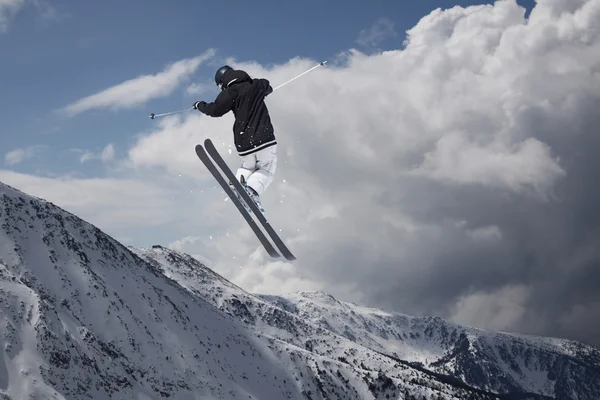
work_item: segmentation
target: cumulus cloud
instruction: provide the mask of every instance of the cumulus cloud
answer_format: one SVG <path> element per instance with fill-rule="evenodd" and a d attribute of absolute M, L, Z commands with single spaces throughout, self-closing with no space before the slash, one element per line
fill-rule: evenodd
<path fill-rule="evenodd" d="M 382 41 L 391 37 L 395 37 L 397 34 L 394 28 L 394 22 L 386 18 L 380 18 L 374 25 L 367 29 L 360 31 L 357 41 L 360 45 L 365 46 L 375 46 L 382 42 Z"/>
<path fill-rule="evenodd" d="M 75 178 L 67 176 L 53 178 L 35 176 L 13 172 L 0 170 L 0 182 L 10 185 L 26 193 L 45 199 L 94 224 L 117 238 L 137 238 L 140 229 L 157 229 L 165 223 L 172 223 L 180 218 L 173 213 L 176 208 L 173 199 L 174 195 L 170 188 L 154 184 L 149 180 L 145 181 L 137 179 L 120 178 Z"/>
<path fill-rule="evenodd" d="M 146 103 L 147 101 L 169 95 L 182 84 L 185 79 L 195 72 L 202 63 L 213 57 L 215 51 L 211 49 L 196 57 L 178 61 L 167 66 L 163 71 L 153 75 L 145 75 L 132 79 L 79 100 L 65 107 L 62 111 L 68 115 L 73 116 L 94 109 L 119 109 L 136 107 Z"/>
<path fill-rule="evenodd" d="M 200 237 L 189 236 L 178 239 L 170 244 L 168 246 L 174 250 L 182 252 L 188 252 L 186 248 L 190 245 L 194 245 L 200 241 L 202 241 Z"/>
<path fill-rule="evenodd" d="M 140 133 L 122 165 L 152 180 L 152 187 L 167 188 L 179 198 L 169 204 L 169 216 L 186 220 L 164 222 L 160 230 L 139 229 L 138 240 L 167 243 L 211 260 L 211 267 L 247 290 L 274 293 L 305 289 L 326 290 L 342 299 L 417 315 L 437 315 L 485 328 L 575 338 L 598 344 L 600 289 L 600 213 L 597 206 L 600 198 L 596 171 L 600 170 L 600 137 L 596 134 L 600 107 L 600 0 L 576 1 L 568 0 L 538 1 L 528 18 L 515 0 L 502 0 L 489 5 L 434 10 L 409 30 L 401 49 L 367 55 L 352 49 L 338 56 L 338 60 L 287 85 L 266 99 L 278 138 L 279 159 L 275 180 L 262 199 L 270 221 L 299 259 L 292 264 L 269 259 L 246 224 L 195 156 L 193 147 L 210 136 L 233 169 L 240 161 L 232 146 L 232 115 L 213 119 L 194 111 L 158 119 L 150 131 Z M 231 60 L 230 64 L 278 85 L 322 61 L 295 58 L 281 65 L 264 66 L 256 62 Z M 164 228 L 176 224 L 167 237 Z M 117 209 L 115 199 L 104 199 Z"/>
<path fill-rule="evenodd" d="M 475 326 L 485 326 L 491 329 L 498 330 L 502 330 L 510 327 L 522 325 L 522 318 L 527 315 L 526 310 L 526 305 L 529 294 L 527 286 L 521 285 L 503 287 L 493 292 L 480 292 L 464 296 L 457 301 L 456 306 L 456 313 L 452 315 L 452 319 L 456 322 L 461 324 Z"/>
<path fill-rule="evenodd" d="M 600 83 L 598 75 L 600 41 L 597 20 L 600 2 L 539 1 L 527 20 L 518 3 L 507 0 L 488 5 L 435 10 L 407 32 L 403 49 L 368 55 L 352 49 L 340 56 L 338 63 L 311 73 L 267 99 L 281 146 L 276 180 L 262 199 L 271 220 L 299 258 L 294 266 L 272 276 L 282 264 L 265 259 L 262 252 L 250 254 L 244 262 L 226 258 L 227 250 L 240 244 L 224 236 L 211 244 L 224 249 L 221 257 L 215 252 L 221 272 L 249 290 L 277 293 L 297 287 L 324 289 L 346 299 L 415 314 L 439 315 L 483 327 L 578 338 L 597 343 L 595 311 L 598 298 L 598 250 L 600 219 L 594 200 L 599 198 L 593 171 L 600 169 L 596 154 L 600 149 L 594 126 L 599 123 Z M 198 131 L 217 139 L 231 166 L 236 167 L 237 154 L 229 154 L 231 119 L 217 120 L 197 115 L 173 120 L 141 139 L 129 153 L 133 160 L 198 174 L 187 161 L 169 159 L 158 151 L 173 142 L 173 155 Z M 283 65 L 264 67 L 258 63 L 231 61 L 233 65 L 278 84 L 314 65 L 316 60 L 294 59 Z M 246 229 L 242 220 L 222 217 L 224 226 Z M 256 242 L 251 234 L 242 239 L 251 245 Z"/>
<path fill-rule="evenodd" d="M 434 150 L 425 154 L 423 163 L 412 172 L 433 179 L 450 182 L 479 184 L 509 188 L 515 191 L 524 190 L 530 188 L 540 194 L 544 194 L 559 179 L 567 175 L 556 159 L 552 157 L 550 147 L 536 139 L 530 138 L 515 144 L 510 149 L 500 145 L 491 145 L 481 146 L 468 140 L 462 135 L 449 133 L 436 142 Z"/>
<path fill-rule="evenodd" d="M 129 151 L 127 160 L 131 166 L 138 168 L 151 168 L 155 167 L 164 168 L 174 174 L 182 174 L 192 177 L 209 177 L 208 172 L 204 171 L 199 174 L 199 160 L 194 150 L 196 144 L 202 143 L 205 139 L 211 137 L 215 142 L 224 143 L 231 141 L 230 134 L 233 118 L 230 114 L 219 119 L 211 119 L 201 118 L 199 111 L 191 110 L 183 120 L 178 117 L 166 117 L 156 121 L 156 129 L 150 133 L 140 137 L 135 145 Z"/>
<path fill-rule="evenodd" d="M 215 86 L 216 85 L 211 85 L 207 83 L 202 82 L 200 83 L 194 83 L 188 86 L 186 90 L 186 93 L 190 95 L 196 95 L 203 94 L 210 91 L 211 89 L 214 90 Z"/>

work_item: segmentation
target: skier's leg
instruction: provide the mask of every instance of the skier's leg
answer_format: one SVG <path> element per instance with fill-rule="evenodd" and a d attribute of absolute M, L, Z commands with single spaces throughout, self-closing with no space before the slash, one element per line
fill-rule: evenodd
<path fill-rule="evenodd" d="M 241 164 L 236 173 L 236 176 L 239 181 L 241 181 L 242 176 L 246 182 L 248 179 L 257 168 L 257 162 L 256 153 L 245 156 L 241 156 Z"/>
<path fill-rule="evenodd" d="M 240 166 L 237 170 L 235 175 L 238 181 L 242 183 L 243 186 L 246 186 L 246 182 L 249 177 L 256 169 L 256 158 L 255 154 L 249 154 L 251 155 L 241 156 L 241 162 Z M 232 182 L 230 180 L 229 184 L 234 193 L 238 198 L 244 205 L 248 212 L 252 212 L 241 196 L 237 192 Z M 248 191 L 247 186 L 245 191 Z"/>
<path fill-rule="evenodd" d="M 274 145 L 254 153 L 256 157 L 255 171 L 246 178 L 247 185 L 255 191 L 258 196 L 264 193 L 268 186 L 272 183 L 274 174 L 276 169 L 277 159 L 277 145 Z"/>

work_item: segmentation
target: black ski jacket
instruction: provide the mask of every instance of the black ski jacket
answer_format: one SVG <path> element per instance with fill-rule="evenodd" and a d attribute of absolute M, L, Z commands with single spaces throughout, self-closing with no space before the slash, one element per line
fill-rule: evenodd
<path fill-rule="evenodd" d="M 219 117 L 233 110 L 235 118 L 233 129 L 235 146 L 240 156 L 247 155 L 276 144 L 274 129 L 271 122 L 268 110 L 264 102 L 264 98 L 273 91 L 268 80 L 264 79 L 252 79 L 244 70 L 233 70 L 228 72 L 222 77 L 227 86 L 217 97 L 213 103 L 200 102 L 197 107 L 199 111 L 212 117 Z"/>

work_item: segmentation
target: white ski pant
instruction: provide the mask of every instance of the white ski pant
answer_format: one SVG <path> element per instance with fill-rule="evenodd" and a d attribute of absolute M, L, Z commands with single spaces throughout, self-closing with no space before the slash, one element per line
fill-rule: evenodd
<path fill-rule="evenodd" d="M 277 158 L 276 150 L 277 145 L 275 144 L 257 152 L 245 156 L 241 156 L 241 165 L 236 174 L 239 181 L 243 175 L 248 186 L 255 190 L 259 196 L 264 192 L 273 180 L 273 176 L 276 170 Z"/>

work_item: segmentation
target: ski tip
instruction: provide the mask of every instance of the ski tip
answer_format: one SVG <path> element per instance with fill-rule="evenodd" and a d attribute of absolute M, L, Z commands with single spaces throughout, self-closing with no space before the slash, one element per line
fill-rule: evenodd
<path fill-rule="evenodd" d="M 201 144 L 197 144 L 195 147 L 195 152 L 198 157 L 200 157 L 204 154 L 206 153 L 202 145 Z"/>

